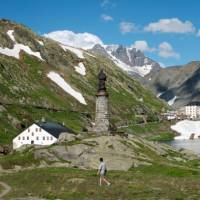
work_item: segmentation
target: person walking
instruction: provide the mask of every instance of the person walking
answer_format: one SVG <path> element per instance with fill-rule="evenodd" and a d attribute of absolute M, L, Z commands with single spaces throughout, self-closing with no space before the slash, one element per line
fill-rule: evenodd
<path fill-rule="evenodd" d="M 100 175 L 99 184 L 101 187 L 103 181 L 104 182 L 109 186 L 112 184 L 105 178 L 105 177 L 107 170 L 105 162 L 104 163 L 102 156 L 99 160 L 100 162 L 98 170 L 97 175 Z"/>

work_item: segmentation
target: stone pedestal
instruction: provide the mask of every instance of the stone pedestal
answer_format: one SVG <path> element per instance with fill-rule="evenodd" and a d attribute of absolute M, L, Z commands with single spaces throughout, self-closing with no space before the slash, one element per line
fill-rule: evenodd
<path fill-rule="evenodd" d="M 106 91 L 101 91 L 97 93 L 96 98 L 96 108 L 95 125 L 93 131 L 100 134 L 101 133 L 108 133 L 109 131 L 109 125 L 110 127 L 109 121 L 109 117 L 108 100 L 108 93 L 107 95 Z"/>

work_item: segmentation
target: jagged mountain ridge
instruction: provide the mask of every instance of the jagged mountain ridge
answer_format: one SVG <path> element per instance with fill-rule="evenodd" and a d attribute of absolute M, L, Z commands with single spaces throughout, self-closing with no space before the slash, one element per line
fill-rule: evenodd
<path fill-rule="evenodd" d="M 164 68 L 160 69 L 157 73 L 151 73 L 145 77 L 145 84 L 149 86 L 161 99 L 163 99 L 176 108 L 183 106 L 195 101 L 196 102 L 200 102 L 200 61 L 194 61 L 182 66 L 176 66 Z"/>
<path fill-rule="evenodd" d="M 133 47 L 125 47 L 121 45 L 103 45 L 97 44 L 91 49 L 90 50 L 91 52 L 97 54 L 104 56 L 114 61 L 116 65 L 120 67 L 122 69 L 128 72 L 130 75 L 143 77 L 152 72 L 158 71 L 161 68 L 159 64 L 151 59 L 147 57 L 139 50 Z"/>
<path fill-rule="evenodd" d="M 0 20 L 0 115 L 1 119 L 0 130 L 0 143 L 7 143 L 25 127 L 34 122 L 41 119 L 65 123 L 68 127 L 80 132 L 90 126 L 94 120 L 95 98 L 98 83 L 97 76 L 100 68 L 104 68 L 108 77 L 107 87 L 109 94 L 111 123 L 116 125 L 125 123 L 134 120 L 135 114 L 144 112 L 148 115 L 151 116 L 165 107 L 164 103 L 156 98 L 150 91 L 141 86 L 139 82 L 133 79 L 115 65 L 113 61 L 104 57 L 92 54 L 84 50 L 67 46 L 47 38 L 39 36 L 26 27 L 7 20 Z"/>

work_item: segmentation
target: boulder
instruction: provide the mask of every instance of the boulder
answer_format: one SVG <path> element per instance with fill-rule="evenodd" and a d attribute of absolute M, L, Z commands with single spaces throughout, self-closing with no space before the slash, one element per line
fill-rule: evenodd
<path fill-rule="evenodd" d="M 63 132 L 65 133 L 62 133 L 60 134 L 58 139 L 58 143 L 68 142 L 76 140 L 76 135 L 69 133 Z"/>
<path fill-rule="evenodd" d="M 36 151 L 35 150 L 34 157 L 37 159 L 42 159 L 47 160 L 52 162 L 55 161 L 53 162 L 58 161 L 60 160 L 53 154 L 48 151 L 48 149 L 40 149 Z"/>

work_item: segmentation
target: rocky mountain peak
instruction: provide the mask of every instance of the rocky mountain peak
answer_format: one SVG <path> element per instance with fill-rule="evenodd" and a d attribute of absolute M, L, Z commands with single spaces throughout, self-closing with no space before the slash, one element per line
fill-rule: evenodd
<path fill-rule="evenodd" d="M 93 48 L 89 50 L 93 53 L 104 56 L 114 61 L 116 65 L 126 71 L 130 74 L 136 76 L 144 77 L 145 76 L 152 71 L 156 71 L 160 69 L 160 65 L 156 62 L 145 56 L 144 53 L 137 49 L 133 47 L 132 48 L 126 47 L 122 45 L 102 45 L 98 44 L 93 47 Z"/>

